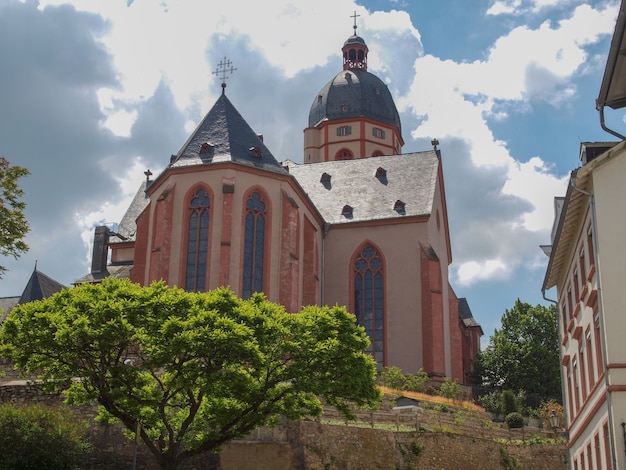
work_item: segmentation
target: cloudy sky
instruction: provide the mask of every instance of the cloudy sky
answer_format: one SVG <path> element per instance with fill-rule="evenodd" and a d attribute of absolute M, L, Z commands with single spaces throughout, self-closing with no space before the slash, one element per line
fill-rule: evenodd
<path fill-rule="evenodd" d="M 405 152 L 428 150 L 433 137 L 440 140 L 452 239 L 451 281 L 459 297 L 466 297 L 488 340 L 504 311 L 518 299 L 545 304 L 540 291 L 547 261 L 538 245 L 548 244 L 553 220 L 553 197 L 564 195 L 569 172 L 578 166 L 579 142 L 614 140 L 601 129 L 595 104 L 620 1 L 614 0 L 231 0 L 219 2 L 198 0 L 0 0 L 0 155 L 32 172 L 22 181 L 31 231 L 26 240 L 31 250 L 16 261 L 9 257 L 0 260 L 9 270 L 0 282 L 0 297 L 20 295 L 37 262 L 37 269 L 67 285 L 88 272 L 91 255 L 90 239 L 95 225 L 118 222 L 148 168 L 157 175 L 221 93 L 220 82 L 213 72 L 221 58 L 227 57 L 237 69 L 227 81 L 229 98 L 256 131 L 265 135 L 265 142 L 277 158 L 302 161 L 303 133 L 312 101 L 321 87 L 341 69 L 341 45 L 352 32 L 352 13 L 357 12 L 358 33 L 369 44 L 369 70 L 387 82 L 401 114 Z M 626 129 L 622 113 L 606 115 L 608 124 L 623 133 Z"/>

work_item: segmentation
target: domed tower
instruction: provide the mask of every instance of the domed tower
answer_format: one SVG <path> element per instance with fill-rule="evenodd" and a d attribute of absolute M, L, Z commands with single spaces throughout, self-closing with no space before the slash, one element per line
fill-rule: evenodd
<path fill-rule="evenodd" d="M 343 70 L 328 82 L 317 94 L 310 109 L 308 126 L 304 131 L 304 163 L 313 163 L 337 160 L 345 160 L 375 156 L 400 154 L 403 143 L 400 118 L 391 94 L 383 81 L 371 73 L 367 71 L 367 58 L 369 50 L 364 40 L 356 34 L 356 15 L 355 17 L 354 34 L 347 39 L 343 46 Z"/>

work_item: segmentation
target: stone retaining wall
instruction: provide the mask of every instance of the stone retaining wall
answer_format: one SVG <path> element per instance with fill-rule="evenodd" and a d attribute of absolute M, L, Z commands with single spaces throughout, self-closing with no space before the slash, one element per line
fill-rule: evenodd
<path fill-rule="evenodd" d="M 566 445 L 546 445 L 518 446 L 502 444 L 491 438 L 436 432 L 404 432 L 339 425 L 324 424 L 318 421 L 306 420 L 299 422 L 286 422 L 273 429 L 260 428 L 245 438 L 228 444 L 219 455 L 206 454 L 186 463 L 180 470 L 297 470 L 430 469 L 488 470 L 510 468 L 540 470 L 566 470 Z M 134 442 L 124 438 L 121 425 L 100 425 L 93 422 L 89 436 L 91 451 L 83 460 L 82 469 L 99 470 L 118 470 L 131 469 L 137 449 L 137 470 L 156 469 L 153 458 L 141 443 L 136 449 Z M 26 404 L 39 403 L 50 405 L 60 405 L 60 397 L 43 393 L 37 384 L 0 385 L 0 403 Z M 75 413 L 90 419 L 95 415 L 96 406 L 75 407 Z"/>

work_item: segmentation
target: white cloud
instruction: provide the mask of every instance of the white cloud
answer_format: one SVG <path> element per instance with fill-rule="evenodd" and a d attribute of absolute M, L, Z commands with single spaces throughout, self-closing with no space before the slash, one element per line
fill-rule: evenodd
<path fill-rule="evenodd" d="M 470 285 L 480 281 L 492 280 L 496 279 L 500 280 L 508 278 L 512 271 L 511 267 L 506 265 L 501 259 L 489 259 L 488 260 L 476 261 L 471 261 L 460 264 L 456 271 L 457 281 L 462 285 Z"/>
<path fill-rule="evenodd" d="M 509 169 L 508 178 L 502 189 L 503 194 L 519 197 L 531 203 L 533 210 L 524 214 L 523 221 L 523 226 L 530 231 L 544 231 L 551 227 L 553 220 L 553 198 L 557 195 L 564 195 L 569 175 L 557 177 L 541 158 L 535 156 L 525 163 L 515 162 Z"/>
<path fill-rule="evenodd" d="M 555 24 L 545 20 L 539 27 L 519 26 L 496 40 L 484 60 L 461 63 L 426 55 L 416 59 L 414 80 L 408 92 L 398 100 L 399 106 L 420 118 L 418 127 L 411 130 L 415 139 L 439 138 L 445 159 L 447 142 L 458 138 L 466 143 L 467 157 L 477 172 L 489 169 L 499 169 L 486 192 L 476 187 L 474 194 L 454 201 L 463 208 L 455 215 L 463 220 L 463 213 L 475 211 L 477 203 L 498 211 L 498 237 L 493 236 L 494 225 L 487 222 L 481 225 L 461 220 L 454 234 L 456 250 L 453 272 L 461 285 L 470 285 L 480 281 L 505 279 L 520 265 L 537 266 L 539 237 L 548 238 L 553 219 L 552 206 L 553 196 L 564 194 L 567 175 L 560 175 L 539 156 L 513 156 L 505 143 L 494 136 L 489 120 L 510 121 L 518 112 L 530 112 L 537 103 L 545 102 L 555 107 L 565 106 L 576 91 L 573 79 L 583 70 L 588 59 L 587 46 L 596 42 L 612 30 L 616 11 L 615 5 L 594 9 L 587 5 L 581 5 L 573 10 L 570 16 Z M 521 2 L 498 2 L 492 7 L 499 10 L 521 8 Z M 504 212 L 502 204 L 514 204 Z M 541 2 L 534 2 L 532 8 L 542 7 Z M 483 246 L 477 246 L 476 240 L 482 240 Z M 497 217 L 492 212 L 485 217 Z"/>
<path fill-rule="evenodd" d="M 486 14 L 489 15 L 494 15 L 494 16 L 506 14 L 514 14 L 521 4 L 521 0 L 505 0 L 503 1 L 497 1 L 487 10 Z"/>
<path fill-rule="evenodd" d="M 542 12 L 543 10 L 554 9 L 575 3 L 582 0 L 496 0 L 488 10 L 486 14 L 495 16 L 502 15 L 520 15 L 528 13 L 536 14 Z"/>

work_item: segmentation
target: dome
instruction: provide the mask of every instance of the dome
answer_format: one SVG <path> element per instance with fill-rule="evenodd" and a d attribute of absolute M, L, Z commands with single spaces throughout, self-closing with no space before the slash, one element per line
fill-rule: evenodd
<path fill-rule="evenodd" d="M 311 107 L 309 115 L 309 127 L 314 127 L 323 120 L 333 120 L 360 117 L 364 117 L 396 127 L 401 136 L 401 127 L 399 115 L 390 92 L 384 82 L 374 75 L 362 69 L 352 69 L 342 71 L 326 84 L 317 95 Z"/>
<path fill-rule="evenodd" d="M 365 42 L 362 38 L 355 34 L 350 37 L 344 42 L 344 47 L 345 47 L 352 44 L 359 44 L 367 47 Z"/>

